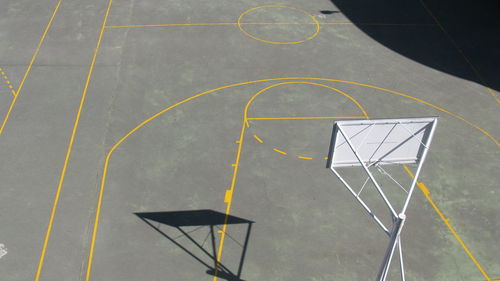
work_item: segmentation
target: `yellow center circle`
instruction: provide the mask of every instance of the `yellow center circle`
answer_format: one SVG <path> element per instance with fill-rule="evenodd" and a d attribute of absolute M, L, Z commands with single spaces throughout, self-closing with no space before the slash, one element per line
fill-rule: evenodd
<path fill-rule="evenodd" d="M 320 24 L 313 15 L 308 12 L 298 8 L 290 6 L 278 5 L 266 5 L 252 8 L 242 13 L 239 17 L 237 23 L 238 27 L 243 34 L 256 40 L 267 43 L 272 44 L 296 44 L 304 42 L 312 39 L 318 35 L 320 31 Z M 273 41 L 260 38 L 246 31 L 242 26 L 246 24 L 241 21 L 247 14 L 259 9 L 265 8 L 285 8 L 297 11 L 307 16 L 313 20 L 309 23 L 303 23 L 306 24 L 315 24 L 315 32 L 304 40 L 283 42 L 279 41 Z M 298 23 L 281 23 L 284 24 L 300 24 Z M 269 24 L 281 24 L 279 23 L 266 23 Z M 267 24 L 265 23 L 254 23 L 257 24 Z"/>

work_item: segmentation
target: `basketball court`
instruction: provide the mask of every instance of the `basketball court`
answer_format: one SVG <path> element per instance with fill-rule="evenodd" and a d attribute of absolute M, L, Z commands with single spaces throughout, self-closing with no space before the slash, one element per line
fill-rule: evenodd
<path fill-rule="evenodd" d="M 6 116 L 0 137 L 1 183 L 0 241 L 7 253 L 0 257 L 0 271 L 6 280 L 317 280 L 374 280 L 387 248 L 388 238 L 327 166 L 335 121 L 437 116 L 438 122 L 429 152 L 406 213 L 407 217 L 401 236 L 405 262 L 406 280 L 494 280 L 500 278 L 498 233 L 499 130 L 498 89 L 438 70 L 400 54 L 371 38 L 360 26 L 408 41 L 440 62 L 453 61 L 464 74 L 472 71 L 428 9 L 417 0 L 404 5 L 389 0 L 383 13 L 366 13 L 366 18 L 354 23 L 333 1 L 271 1 L 117 0 L 88 2 L 44 0 L 36 11 L 23 12 L 29 2 L 7 3 L 13 16 L 6 17 L 0 33 L 11 43 L 0 44 L 0 65 L 4 81 L 0 81 L 0 114 Z M 413 180 L 415 164 L 384 166 L 377 178 L 384 187 L 394 177 L 408 185 Z M 384 223 L 392 220 L 373 186 L 365 186 L 365 201 Z M 403 195 L 397 187 L 384 190 L 390 200 L 401 200 Z M 346 176 L 360 187 L 366 179 L 346 169 Z M 386 280 L 401 280 L 395 259 Z M 31 39 L 22 42 L 22 27 Z"/>

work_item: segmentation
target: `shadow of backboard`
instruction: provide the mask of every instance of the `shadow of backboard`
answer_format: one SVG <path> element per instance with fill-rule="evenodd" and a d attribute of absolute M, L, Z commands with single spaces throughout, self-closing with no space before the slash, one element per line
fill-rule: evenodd
<path fill-rule="evenodd" d="M 206 273 L 216 276 L 222 279 L 233 281 L 241 281 L 241 274 L 251 231 L 251 227 L 254 222 L 249 220 L 225 214 L 211 210 L 206 209 L 202 210 L 194 210 L 161 212 L 154 212 L 134 213 L 143 221 L 194 259 L 207 268 Z M 237 224 L 247 225 L 246 230 L 245 240 L 241 245 L 242 247 L 240 259 L 237 271 L 232 271 L 217 260 L 216 246 L 216 242 L 214 229 L 226 225 L 235 225 Z M 177 242 L 175 237 L 170 236 L 160 229 L 160 225 L 166 225 L 176 229 L 181 233 L 181 236 L 185 237 L 197 248 L 203 253 L 203 257 L 196 254 Z M 195 229 L 208 226 L 209 230 L 210 244 L 208 249 L 204 248 L 204 243 L 195 240 L 189 232 L 183 229 L 185 227 L 199 227 Z M 214 264 L 210 264 L 202 259 L 208 257 Z"/>

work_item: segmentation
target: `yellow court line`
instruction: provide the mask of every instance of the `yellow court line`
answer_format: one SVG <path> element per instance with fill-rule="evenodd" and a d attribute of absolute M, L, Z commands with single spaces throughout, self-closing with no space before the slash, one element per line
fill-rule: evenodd
<path fill-rule="evenodd" d="M 100 209 L 98 208 L 96 214 L 91 243 L 91 246 L 89 252 L 89 256 L 87 264 L 86 279 L 84 280 L 89 281 L 90 279 L 90 275 L 92 267 L 92 263 L 88 261 L 90 261 L 93 257 L 97 227 L 99 216 Z M 92 62 L 91 70 L 90 71 L 87 80 L 85 89 L 84 94 L 86 94 L 86 90 L 90 81 L 92 69 L 96 59 L 98 51 L 101 41 L 105 28 L 107 20 L 112 4 L 113 0 L 109 0 L 107 9 L 102 26 L 100 33 L 98 42 L 96 48 Z M 102 193 L 100 192 L 99 196 L 99 200 L 102 200 Z M 82 106 L 83 104 L 83 96 L 82 98 Z"/>
<path fill-rule="evenodd" d="M 275 87 L 286 85 L 301 84 L 312 85 L 321 87 L 329 89 L 342 95 L 354 103 L 363 114 L 365 118 L 369 118 L 367 112 L 359 102 L 354 98 L 348 94 L 336 88 L 326 85 L 313 82 L 305 81 L 289 81 L 285 82 L 280 82 L 266 87 L 255 93 L 248 101 L 245 107 L 243 117 L 243 123 L 235 164 L 236 162 L 236 167 L 233 171 L 233 176 L 230 191 L 231 191 L 231 195 L 234 194 L 234 191 L 239 164 L 240 159 L 241 149 L 245 132 L 245 128 L 249 127 L 248 116 L 248 112 L 250 107 L 255 99 L 262 94 Z M 230 210 L 232 202 L 232 195 L 227 205 L 225 217 L 225 221 L 217 255 L 217 263 L 220 263 L 222 257 L 222 253 L 224 245 L 224 241 L 226 228 L 226 223 L 228 218 L 230 214 Z M 273 149 L 273 150 L 284 155 L 287 155 L 287 153 L 276 148 Z M 214 276 L 213 281 L 217 280 L 218 267 L 216 267 Z M 301 156 L 301 159 L 314 159 L 310 157 L 305 157 Z"/>
<path fill-rule="evenodd" d="M 308 160 L 312 160 L 314 158 L 312 157 L 298 156 L 297 157 L 297 158 L 302 159 Z"/>
<path fill-rule="evenodd" d="M 496 94 L 490 87 L 486 86 L 487 85 L 486 81 L 482 75 L 472 62 L 465 54 L 458 44 L 451 36 L 437 18 L 428 7 L 422 0 L 419 1 L 428 14 L 429 14 L 436 24 L 440 28 L 447 38 L 452 44 L 463 58 L 469 66 L 476 76 L 487 90 L 490 93 L 497 103 L 500 103 L 500 99 L 499 98 Z"/>
<path fill-rule="evenodd" d="M 250 117 L 246 119 L 249 120 L 310 120 L 335 119 L 368 119 L 368 116 L 343 116 L 331 117 L 327 116 L 311 117 L 303 117 L 297 116 L 295 117 L 256 117 L 252 118 Z M 254 137 L 258 142 L 263 143 L 263 141 L 261 138 L 254 134 Z M 310 160 L 315 158 L 310 157 L 306 157 L 298 156 L 299 159 L 306 159 Z M 280 150 L 274 150 L 277 152 L 287 155 L 287 153 Z M 325 157 L 322 159 L 327 160 L 328 158 L 329 157 Z"/>
<path fill-rule="evenodd" d="M 165 27 L 186 26 L 217 26 L 232 25 L 236 25 L 236 23 L 185 23 L 183 24 L 153 24 L 133 25 L 126 25 L 118 26 L 120 25 L 108 26 L 104 27 L 108 29 L 115 28 L 131 28 L 152 27 Z"/>
<path fill-rule="evenodd" d="M 286 82 L 282 82 L 274 84 L 263 89 L 253 95 L 247 104 L 245 108 L 244 115 L 244 119 L 247 124 L 247 126 L 249 126 L 248 119 L 248 110 L 250 106 L 257 97 L 261 94 L 269 90 L 270 89 L 278 86 L 294 84 L 303 84 L 317 86 L 329 89 L 342 95 L 347 98 L 354 103 L 366 118 L 368 118 L 366 111 L 361 105 L 358 101 L 348 94 L 336 88 L 324 84 L 320 84 L 315 82 L 303 81 L 290 81 Z"/>
<path fill-rule="evenodd" d="M 7 75 L 1 67 L 0 70 L 0 74 L 1 74 L 3 78 L 5 83 L 6 83 L 8 87 L 11 92 L 11 93 L 14 97 L 16 96 L 16 92 L 13 89 L 12 83 L 10 81 Z"/>
<path fill-rule="evenodd" d="M 223 227 L 221 233 L 221 238 L 219 243 L 219 247 L 216 260 L 218 265 L 221 260 L 223 247 L 225 239 L 227 227 L 228 218 L 229 216 L 232 203 L 232 197 L 236 183 L 237 176 L 239 167 L 239 163 L 241 158 L 241 153 L 244 139 L 245 135 L 245 131 L 247 122 L 244 117 L 243 120 L 240 135 L 239 143 L 237 151 L 235 163 L 236 165 L 233 171 L 230 189 L 225 192 L 231 194 L 231 196 L 225 197 L 227 206 L 226 205 L 225 217 Z M 219 268 L 217 265 L 214 270 L 215 270 L 214 274 L 213 281 L 216 281 Z"/>
<path fill-rule="evenodd" d="M 287 153 L 283 151 L 276 148 L 273 148 L 273 150 L 281 154 L 286 155 L 287 155 Z"/>
<path fill-rule="evenodd" d="M 419 187 L 426 198 L 430 204 L 431 204 L 435 211 L 439 216 L 451 232 L 452 234 L 462 247 L 479 270 L 488 281 L 492 281 L 490 277 L 486 273 L 485 271 L 473 255 L 460 237 L 454 229 L 449 222 L 449 218 L 446 218 L 442 212 L 437 206 L 433 200 L 430 196 L 430 192 L 426 186 L 422 182 L 417 182 L 417 186 Z M 404 168 L 411 178 L 415 178 L 408 166 L 404 165 Z"/>
<path fill-rule="evenodd" d="M 32 57 L 27 69 L 21 81 L 18 89 L 12 100 L 6 115 L 5 115 L 4 119 L 0 128 L 0 135 L 1 135 L 6 124 L 9 118 L 13 108 L 22 89 L 25 81 L 35 61 L 40 49 L 43 42 L 52 24 L 54 18 L 58 10 L 62 0 L 59 0 L 45 29 Z"/>
<path fill-rule="evenodd" d="M 101 181 L 97 203 L 96 214 L 94 222 L 94 226 L 91 243 L 91 247 L 92 253 L 95 246 L 96 234 L 98 229 L 100 212 L 103 200 L 103 197 L 109 164 L 112 155 L 121 144 L 128 138 L 147 124 L 170 110 L 200 97 L 222 90 L 235 87 L 273 81 L 288 80 L 303 80 L 324 81 L 342 83 L 361 86 L 379 90 L 383 92 L 407 98 L 446 113 L 468 124 L 488 137 L 496 144 L 500 146 L 500 144 L 493 136 L 483 129 L 459 116 L 437 106 L 425 101 L 406 94 L 376 86 L 362 83 L 344 80 L 313 77 L 282 77 L 278 78 L 270 78 L 250 81 L 231 84 L 222 86 L 199 93 L 165 108 L 141 122 L 117 141 L 113 147 L 107 152 L 102 172 Z M 92 265 L 92 255 L 89 254 L 88 264 Z M 89 270 L 87 270 L 87 276 L 86 281 L 89 281 Z M 241 144 L 241 136 L 240 140 L 235 142 Z"/>
<path fill-rule="evenodd" d="M 254 134 L 253 136 L 258 142 L 263 143 L 262 139 L 258 137 L 258 136 Z"/>
<path fill-rule="evenodd" d="M 246 119 L 249 120 L 301 120 L 320 119 L 366 119 L 366 117 L 364 116 L 340 116 L 332 117 L 324 116 L 321 116 L 317 117 L 250 117 Z"/>
<path fill-rule="evenodd" d="M 249 9 L 240 14 L 237 20 L 237 25 L 240 31 L 245 35 L 255 40 L 266 43 L 271 44 L 285 45 L 289 45 L 301 43 L 312 39 L 318 35 L 320 31 L 321 27 L 319 22 L 314 15 L 306 11 L 299 8 L 293 6 L 281 5 L 264 5 Z M 246 14 L 250 13 L 253 11 L 260 9 L 265 9 L 267 8 L 284 8 L 289 9 L 300 12 L 310 18 L 311 18 L 312 22 L 315 26 L 315 30 L 313 34 L 309 36 L 305 39 L 296 41 L 273 41 L 264 39 L 252 34 L 248 32 L 243 28 L 242 21 Z"/>
<path fill-rule="evenodd" d="M 109 0 L 108 6 L 105 14 L 103 23 L 100 32 L 98 40 L 94 51 L 93 56 L 88 73 L 83 91 L 77 113 L 74 123 L 72 133 L 69 142 L 67 151 L 62 170 L 60 175 L 59 182 L 56 193 L 51 212 L 43 246 L 37 271 L 35 281 L 39 280 L 43 265 L 47 247 L 49 242 L 54 219 L 57 208 L 60 195 L 64 181 L 67 168 L 70 157 L 71 156 L 72 148 L 79 122 L 84 103 L 87 93 L 88 87 L 90 82 L 94 67 L 100 45 L 103 37 L 104 29 L 109 13 L 111 6 L 112 0 Z"/>
<path fill-rule="evenodd" d="M 156 27 L 171 27 L 194 26 L 236 26 L 239 24 L 236 22 L 221 22 L 219 23 L 182 23 L 160 24 L 148 24 L 126 25 L 116 25 L 106 26 L 105 28 L 109 29 L 120 28 L 133 28 Z M 341 22 L 319 22 L 318 25 L 353 25 L 376 26 L 438 26 L 435 24 L 411 24 L 389 23 L 363 23 Z M 240 23 L 240 25 L 314 25 L 317 23 L 311 22 L 250 22 L 246 23 Z"/>

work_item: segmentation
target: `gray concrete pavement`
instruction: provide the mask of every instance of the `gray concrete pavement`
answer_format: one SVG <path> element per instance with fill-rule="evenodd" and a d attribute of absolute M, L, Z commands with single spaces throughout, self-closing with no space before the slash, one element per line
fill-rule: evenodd
<path fill-rule="evenodd" d="M 468 65 L 417 1 L 406 6 L 395 5 L 380 15 L 363 14 L 355 20 L 401 25 L 375 25 L 362 29 L 355 24 L 324 24 L 350 22 L 348 14 L 328 1 L 282 1 L 258 4 L 253 1 L 149 1 L 113 0 L 107 26 L 166 24 L 191 24 L 178 26 L 145 26 L 105 28 L 63 182 L 39 280 L 86 280 L 90 247 L 94 246 L 90 280 L 211 280 L 209 264 L 214 263 L 190 238 L 212 252 L 209 226 L 186 227 L 189 236 L 172 227 L 143 221 L 134 213 L 209 209 L 222 213 L 226 212 L 225 191 L 234 185 L 231 214 L 254 222 L 242 268 L 242 280 L 370 280 L 384 252 L 385 238 L 324 165 L 333 120 L 252 120 L 244 135 L 236 182 L 231 185 L 245 106 L 253 94 L 274 83 L 298 82 L 275 87 L 256 98 L 249 109 L 249 117 L 332 116 L 360 116 L 362 111 L 346 97 L 313 82 L 337 88 L 358 101 L 372 118 L 418 116 L 440 116 L 438 130 L 421 179 L 429 189 L 433 199 L 491 278 L 499 277 L 498 254 L 498 145 L 493 141 L 498 135 L 498 105 L 484 86 L 454 74 L 471 72 Z M 108 2 L 63 0 L 0 138 L 0 240 L 9 250 L 0 260 L 0 271 L 4 280 L 29 280 L 35 277 L 70 138 Z M 408 276 L 413 280 L 485 280 L 423 194 L 418 190 L 409 210 L 409 218 L 404 237 Z M 0 27 L 0 64 L 15 86 L 19 84 L 57 1 L 43 1 L 34 6 L 27 2 L 6 2 Z M 246 22 L 305 22 L 313 15 L 321 24 L 321 31 L 313 39 L 297 44 L 270 44 L 244 35 L 234 23 L 242 13 L 259 5 L 290 5 L 306 12 L 280 7 L 260 8 L 247 13 Z M 300 41 L 315 33 L 314 24 L 248 25 L 244 30 L 267 41 Z M 454 67 L 452 74 L 436 70 L 374 40 L 374 33 L 412 44 L 425 56 Z M 220 261 L 231 271 L 237 273 L 246 232 L 242 225 L 229 225 Z M 178 106 L 153 119 L 130 136 L 121 139 L 143 121 L 174 104 L 205 91 L 229 85 Z M 12 99 L 4 82 L 0 81 L 0 113 L 5 115 Z M 102 199 L 98 199 L 105 162 L 108 166 Z M 92 237 L 97 207 L 101 212 L 95 242 Z M 399 95 L 351 81 L 404 93 Z M 221 233 L 216 233 L 214 242 L 219 250 Z M 292 79 L 288 77 L 316 77 L 324 80 Z M 106 162 L 109 150 L 123 140 Z M 398 280 L 396 266 L 389 280 Z M 272 78 L 276 80 L 234 84 Z M 376 199 L 369 197 L 378 211 Z M 477 124 L 483 132 L 467 123 Z"/>

